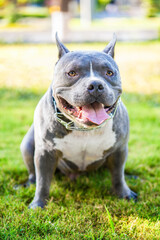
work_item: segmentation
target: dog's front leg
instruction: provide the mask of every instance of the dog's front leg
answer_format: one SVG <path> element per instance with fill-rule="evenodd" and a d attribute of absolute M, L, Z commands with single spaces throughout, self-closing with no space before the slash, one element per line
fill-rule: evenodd
<path fill-rule="evenodd" d="M 35 149 L 35 154 L 34 158 L 36 174 L 36 189 L 35 196 L 32 202 L 29 207 L 30 208 L 34 208 L 39 207 L 43 208 L 44 207 L 49 196 L 50 183 L 51 183 L 53 172 L 55 171 L 57 164 L 57 160 L 55 152 L 51 151 L 51 152 L 46 151 L 48 150 L 44 150 L 37 148 L 39 149 Z"/>
<path fill-rule="evenodd" d="M 116 195 L 117 195 L 121 198 L 125 198 L 129 200 L 132 199 L 136 200 L 137 198 L 137 194 L 130 190 L 130 189 L 127 185 L 126 180 L 125 182 L 124 171 L 125 163 L 127 159 L 128 151 L 128 147 L 126 146 L 117 150 L 107 158 L 107 162 L 106 162 L 111 174 L 112 180 L 113 189 Z"/>

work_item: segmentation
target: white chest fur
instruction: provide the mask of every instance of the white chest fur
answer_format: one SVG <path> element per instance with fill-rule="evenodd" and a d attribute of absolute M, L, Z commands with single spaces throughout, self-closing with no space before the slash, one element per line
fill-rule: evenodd
<path fill-rule="evenodd" d="M 63 138 L 55 138 L 54 141 L 56 149 L 61 151 L 63 154 L 63 158 L 67 159 L 75 164 L 79 167 L 79 170 L 84 171 L 88 165 L 97 160 L 99 160 L 103 158 L 103 153 L 107 150 L 113 146 L 116 141 L 116 135 L 114 131 L 112 129 L 113 121 L 111 118 L 102 128 L 94 130 L 84 132 L 78 131 L 74 131 Z"/>

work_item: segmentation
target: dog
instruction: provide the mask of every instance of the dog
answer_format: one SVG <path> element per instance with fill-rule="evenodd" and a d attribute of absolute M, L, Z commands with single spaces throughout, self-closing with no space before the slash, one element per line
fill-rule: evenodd
<path fill-rule="evenodd" d="M 114 52 L 116 41 L 115 33 L 112 39 L 102 52 L 98 51 L 69 51 L 59 39 L 56 33 L 56 41 L 59 54 L 59 58 L 55 66 L 54 77 L 52 82 L 49 88 L 39 102 L 35 110 L 33 124 L 25 136 L 21 144 L 21 150 L 23 158 L 29 173 L 28 183 L 36 183 L 36 189 L 35 196 L 29 207 L 32 208 L 40 207 L 42 208 L 46 205 L 49 194 L 50 185 L 53 174 L 57 168 L 64 174 L 74 178 L 81 173 L 95 170 L 104 165 L 107 166 L 111 174 L 112 184 L 114 193 L 120 198 L 133 199 L 137 199 L 137 194 L 130 190 L 125 181 L 124 173 L 124 169 L 128 151 L 129 120 L 126 108 L 120 98 L 122 91 L 120 73 L 117 65 L 114 59 Z"/>

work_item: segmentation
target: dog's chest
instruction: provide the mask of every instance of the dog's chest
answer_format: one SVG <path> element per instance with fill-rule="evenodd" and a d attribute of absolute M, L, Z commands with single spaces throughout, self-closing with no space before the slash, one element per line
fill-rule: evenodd
<path fill-rule="evenodd" d="M 106 125 L 99 129 L 84 132 L 78 131 L 73 131 L 69 134 L 67 135 L 63 138 L 56 138 L 54 139 L 55 147 L 56 149 L 61 151 L 63 155 L 62 154 L 62 159 L 59 160 L 59 162 L 58 167 L 64 172 L 65 170 L 65 166 L 68 170 L 69 169 L 69 165 L 68 167 L 66 163 L 68 161 L 73 163 L 77 166 L 79 171 L 85 171 L 87 166 L 91 164 L 96 161 L 103 159 L 104 150 L 105 151 L 109 149 L 115 144 L 116 140 L 116 135 L 114 131 L 112 129 L 113 120 L 112 119 L 106 123 Z"/>

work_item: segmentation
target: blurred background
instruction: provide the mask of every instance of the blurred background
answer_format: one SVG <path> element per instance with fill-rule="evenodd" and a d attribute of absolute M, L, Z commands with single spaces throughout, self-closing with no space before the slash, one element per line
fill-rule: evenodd
<path fill-rule="evenodd" d="M 111 39 L 114 31 L 117 35 L 118 41 L 116 53 L 116 60 L 120 68 L 122 77 L 123 89 L 128 92 L 149 93 L 160 93 L 160 33 L 160 0 L 0 0 L 0 87 L 6 87 L 47 88 L 52 80 L 53 70 L 54 63 L 57 61 L 57 50 L 55 44 L 55 32 L 58 32 L 60 38 L 71 50 L 80 49 L 93 49 L 102 50 Z"/>
<path fill-rule="evenodd" d="M 103 42 L 111 38 L 113 31 L 117 33 L 119 40 L 126 41 L 137 41 L 158 39 L 160 32 L 160 0 L 0 0 L 0 41 L 9 43 L 22 41 L 23 42 L 36 42 L 41 43 L 54 41 L 54 35 L 57 30 L 62 40 L 68 42 L 99 41 Z"/>

